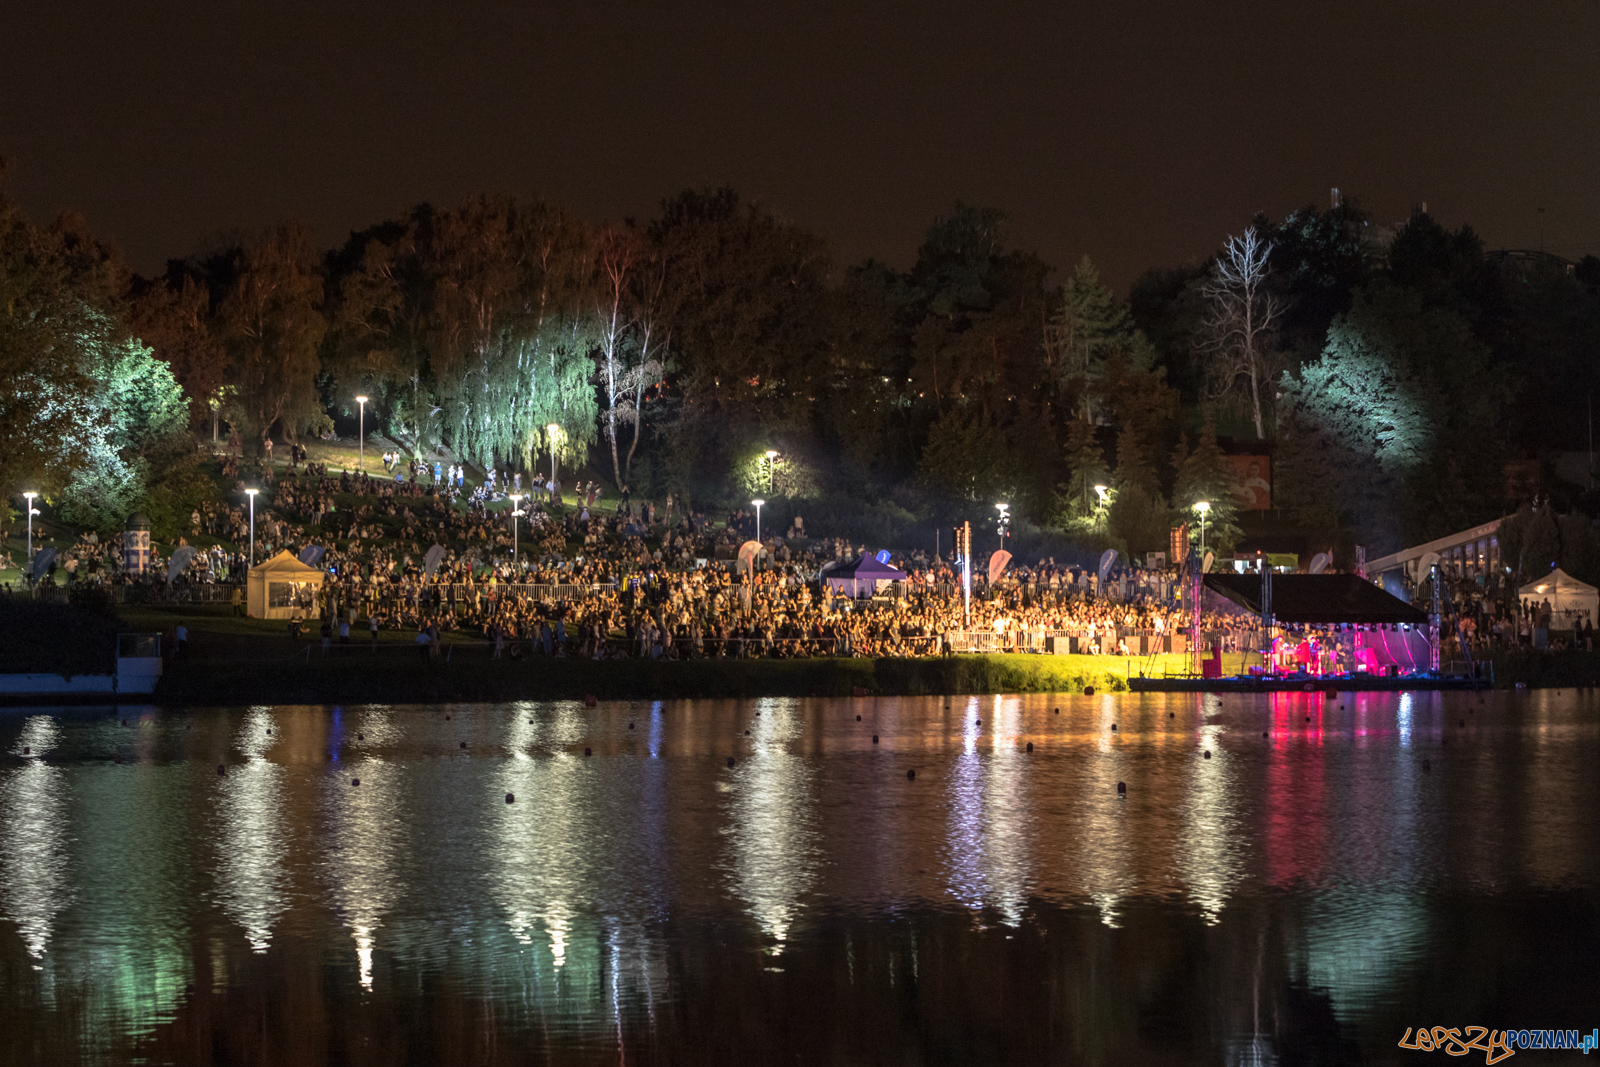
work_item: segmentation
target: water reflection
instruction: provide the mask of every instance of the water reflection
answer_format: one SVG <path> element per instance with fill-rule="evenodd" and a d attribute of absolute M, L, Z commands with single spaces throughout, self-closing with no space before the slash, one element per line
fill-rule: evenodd
<path fill-rule="evenodd" d="M 774 955 L 780 952 L 800 909 L 801 898 L 810 890 L 817 876 L 819 857 L 815 796 L 816 764 L 790 751 L 788 746 L 800 737 L 803 722 L 784 700 L 757 701 L 755 709 L 766 713 L 752 717 L 750 755 L 728 772 L 724 785 L 730 795 L 726 833 L 730 846 L 733 890 L 748 908 L 761 931 L 771 940 Z"/>
<path fill-rule="evenodd" d="M 398 1062 L 425 1048 L 430 1062 L 750 1060 L 770 1058 L 774 1040 L 799 1061 L 1279 1062 L 1376 1060 L 1432 1007 L 1509 1023 L 1594 1002 L 1600 981 L 1578 964 L 1600 951 L 1594 928 L 1600 740 L 1593 704 L 1575 697 L 1371 695 L 1326 701 L 1321 693 L 1252 697 L 985 697 L 968 700 L 730 701 L 368 708 L 279 707 L 114 719 L 70 714 L 0 716 L 0 1027 L 18 1062 L 214 1059 L 229 1062 Z"/>
<path fill-rule="evenodd" d="M 55 748 L 61 732 L 51 716 L 28 716 L 10 753 L 23 759 L 20 765 L 0 778 L 0 906 L 6 919 L 17 926 L 29 955 L 36 961 L 42 958 L 51 935 L 55 918 L 72 900 L 67 846 L 66 772 L 45 762 L 45 757 Z"/>
<path fill-rule="evenodd" d="M 217 891 L 224 912 L 243 929 L 253 951 L 264 952 L 270 944 L 272 928 L 287 906 L 285 890 L 287 841 L 283 792 L 284 768 L 269 761 L 268 754 L 280 737 L 274 737 L 271 708 L 254 708 L 244 717 L 234 739 L 234 746 L 244 757 L 244 763 L 219 779 L 216 800 Z"/>

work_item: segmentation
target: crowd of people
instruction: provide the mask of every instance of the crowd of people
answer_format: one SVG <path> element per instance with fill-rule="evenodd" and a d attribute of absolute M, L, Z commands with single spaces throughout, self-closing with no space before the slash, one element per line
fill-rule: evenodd
<path fill-rule="evenodd" d="M 739 509 L 716 521 L 669 497 L 662 506 L 620 495 L 602 505 L 599 484 L 583 483 L 569 503 L 557 482 L 490 470 L 468 484 L 465 464 L 417 461 L 386 451 L 381 475 L 327 470 L 295 446 L 275 478 L 269 461 L 247 479 L 263 489 L 256 501 L 253 551 L 257 563 L 284 549 L 315 563 L 325 576 L 296 590 L 298 615 L 328 619 L 337 632 L 399 630 L 416 633 L 427 648 L 449 631 L 479 634 L 501 654 L 603 657 L 934 655 L 964 649 L 1045 651 L 1050 637 L 1070 637 L 1073 649 L 1125 656 L 1178 649 L 1193 623 L 1174 572 L 1138 568 L 1100 573 L 1050 559 L 1008 567 L 992 586 L 979 573 L 969 599 L 951 562 L 919 549 L 890 558 L 907 579 L 885 584 L 881 595 L 857 599 L 832 588 L 826 572 L 868 552 L 845 540 L 811 536 L 798 516 L 783 537 L 767 536 L 754 568 L 738 564 L 738 549 L 755 534 L 755 515 Z M 235 488 L 233 499 L 206 502 L 189 515 L 188 536 L 156 549 L 140 576 L 126 570 L 120 540 L 86 533 L 51 564 L 46 583 L 103 582 L 139 588 L 145 596 L 183 600 L 204 586 L 241 585 L 250 565 L 250 519 L 237 455 L 219 456 L 220 472 Z M 1534 645 L 1545 628 L 1555 647 L 1592 647 L 1592 628 L 1558 633 L 1537 609 L 1516 612 L 1469 582 L 1452 592 L 1443 634 L 1448 653 L 1480 655 L 1510 644 Z M 1211 642 L 1233 652 L 1255 647 L 1257 620 L 1241 611 L 1206 611 L 1199 622 Z M 168 581 L 171 553 L 191 542 L 197 547 L 180 576 Z"/>

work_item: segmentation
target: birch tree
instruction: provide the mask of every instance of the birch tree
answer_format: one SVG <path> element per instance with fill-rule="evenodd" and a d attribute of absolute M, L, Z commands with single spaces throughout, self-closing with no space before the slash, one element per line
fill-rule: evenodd
<path fill-rule="evenodd" d="M 1284 310 L 1283 302 L 1267 287 L 1271 246 L 1253 228 L 1238 236 L 1227 239 L 1201 292 L 1208 305 L 1197 345 L 1206 363 L 1206 399 L 1247 409 L 1259 440 L 1265 438 L 1268 395 L 1276 379 L 1276 328 Z"/>

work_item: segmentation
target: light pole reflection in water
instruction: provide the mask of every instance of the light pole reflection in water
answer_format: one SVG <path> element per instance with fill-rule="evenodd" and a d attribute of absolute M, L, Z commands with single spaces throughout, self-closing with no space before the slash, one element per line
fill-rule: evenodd
<path fill-rule="evenodd" d="M 729 838 L 733 891 L 745 904 L 762 932 L 774 942 L 768 949 L 775 955 L 780 954 L 801 908 L 801 900 L 815 885 L 822 851 L 817 825 L 815 768 L 787 747 L 804 732 L 798 716 L 783 710 L 785 702 L 772 700 L 757 703 L 763 714 L 751 723 L 751 754 L 726 773 L 722 786 L 731 794 L 724 833 Z"/>
<path fill-rule="evenodd" d="M 359 983 L 367 992 L 374 988 L 373 959 L 377 933 L 405 889 L 398 851 L 408 843 L 408 829 L 404 818 L 405 766 L 384 760 L 380 746 L 390 737 L 402 734 L 391 722 L 392 712 L 377 707 L 351 716 L 349 727 L 335 719 L 335 729 L 343 729 L 345 754 L 336 773 L 323 779 L 321 803 L 324 840 L 321 876 L 334 910 L 355 943 Z M 352 728 L 358 739 L 352 752 L 349 742 Z M 359 777 L 360 786 L 350 784 Z"/>
<path fill-rule="evenodd" d="M 43 757 L 59 743 L 60 729 L 51 716 L 29 716 L 10 754 L 25 761 L 0 779 L 0 915 L 16 925 L 28 953 L 37 968 L 49 942 L 57 915 L 73 901 L 68 858 L 69 817 L 64 769 L 46 764 Z"/>
<path fill-rule="evenodd" d="M 1183 831 L 1177 843 L 1179 866 L 1186 894 L 1199 908 L 1207 924 L 1215 925 L 1234 888 L 1243 879 L 1247 858 L 1237 798 L 1241 793 L 1232 758 L 1221 746 L 1222 726 L 1206 719 L 1221 712 L 1221 700 L 1213 695 L 1196 695 L 1197 718 L 1201 723 L 1197 745 L 1193 743 L 1183 803 Z M 1204 752 L 1212 753 L 1212 759 L 1205 759 Z"/>
<path fill-rule="evenodd" d="M 1029 841 L 1034 832 L 1028 778 L 1030 767 L 1019 750 L 1024 724 L 1019 698 L 996 696 L 988 699 L 970 698 L 963 716 L 963 749 L 951 769 L 948 797 L 949 819 L 945 849 L 949 893 L 969 908 L 994 907 L 1009 926 L 1019 924 L 1033 879 Z"/>
<path fill-rule="evenodd" d="M 274 718 L 267 708 L 254 708 L 244 716 L 231 745 L 246 757 L 245 762 L 217 780 L 216 818 L 217 876 L 220 903 L 225 914 L 243 929 L 254 953 L 267 951 L 272 929 L 287 906 L 284 884 L 288 848 L 284 814 L 283 780 L 286 769 L 267 758 L 279 736 L 272 733 Z"/>

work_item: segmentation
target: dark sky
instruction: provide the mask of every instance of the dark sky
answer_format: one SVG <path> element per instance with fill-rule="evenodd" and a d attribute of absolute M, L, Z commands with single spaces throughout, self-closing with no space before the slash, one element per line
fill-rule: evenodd
<path fill-rule="evenodd" d="M 420 199 L 452 206 L 474 191 L 543 195 L 588 217 L 649 216 L 661 197 L 684 186 L 727 183 L 831 238 L 839 264 L 874 256 L 907 266 L 926 226 L 959 198 L 1005 209 L 1017 244 L 1064 268 L 1088 252 L 1121 287 L 1144 269 L 1202 257 L 1259 209 L 1277 216 L 1341 187 L 1388 223 L 1422 200 L 1445 225 L 1473 224 L 1495 248 L 1544 245 L 1571 258 L 1600 248 L 1600 0 L 1162 3 L 952 4 L 503 4 L 383 2 L 181 4 L 88 2 L 11 5 L 0 28 L 0 153 L 11 158 L 10 191 L 38 221 L 72 206 L 145 272 L 219 234 L 299 218 L 327 245 Z"/>

